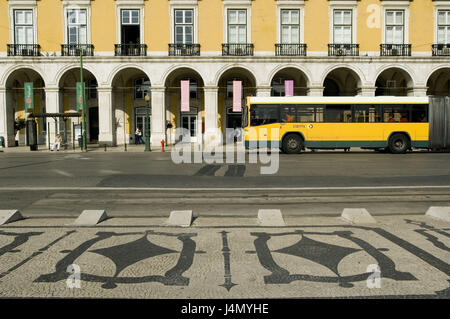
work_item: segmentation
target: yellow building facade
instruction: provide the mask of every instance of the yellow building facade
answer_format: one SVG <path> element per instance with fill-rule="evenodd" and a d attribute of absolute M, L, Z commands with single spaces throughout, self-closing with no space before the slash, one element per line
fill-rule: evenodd
<path fill-rule="evenodd" d="M 233 81 L 241 81 L 243 104 L 247 96 L 281 96 L 285 94 L 285 80 L 294 80 L 294 95 L 344 96 L 405 95 L 450 95 L 450 1 L 446 0 L 111 0 L 0 0 L 0 134 L 9 146 L 25 144 L 24 129 L 16 129 L 15 124 L 26 117 L 24 106 L 24 84 L 32 81 L 34 90 L 34 108 L 27 113 L 60 113 L 77 111 L 76 83 L 80 81 L 80 55 L 83 55 L 83 70 L 86 92 L 88 140 L 92 143 L 116 145 L 135 142 L 135 130 L 144 128 L 146 107 L 151 106 L 151 143 L 159 146 L 162 140 L 170 144 L 178 140 L 174 130 L 179 126 L 186 129 L 192 142 L 205 143 L 205 132 L 216 130 L 224 133 L 226 128 L 240 127 L 240 112 L 233 112 Z M 39 142 L 48 144 L 56 132 L 62 133 L 70 142 L 77 118 L 64 121 L 47 118 L 38 120 Z M 189 111 L 180 111 L 181 83 L 189 79 Z"/>

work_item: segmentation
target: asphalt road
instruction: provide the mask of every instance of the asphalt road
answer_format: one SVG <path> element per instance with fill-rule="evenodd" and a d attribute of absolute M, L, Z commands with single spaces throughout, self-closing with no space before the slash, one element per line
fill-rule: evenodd
<path fill-rule="evenodd" d="M 312 215 L 319 214 L 333 216 L 340 213 L 344 207 L 361 207 L 370 208 L 374 214 L 423 214 L 430 205 L 448 205 L 450 201 L 450 153 L 416 152 L 400 155 L 371 152 L 329 152 L 321 151 L 304 153 L 300 155 L 273 154 L 272 163 L 279 170 L 274 174 L 261 174 L 261 167 L 267 167 L 271 164 L 251 163 L 229 163 L 189 163 L 177 164 L 172 161 L 170 153 L 127 153 L 99 152 L 77 153 L 69 152 L 41 153 L 0 153 L 0 200 L 2 209 L 20 209 L 26 215 L 70 216 L 79 214 L 81 209 L 107 209 L 113 216 L 166 216 L 171 209 L 194 209 L 195 213 L 204 215 L 239 216 L 243 214 L 255 214 L 258 208 L 280 208 L 287 214 Z"/>

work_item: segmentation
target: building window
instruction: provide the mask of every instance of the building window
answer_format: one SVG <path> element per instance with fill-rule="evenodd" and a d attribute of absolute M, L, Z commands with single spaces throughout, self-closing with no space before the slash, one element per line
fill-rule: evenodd
<path fill-rule="evenodd" d="M 281 43 L 288 44 L 300 44 L 300 10 L 288 9 L 290 10 L 281 10 Z"/>
<path fill-rule="evenodd" d="M 86 19 L 87 14 L 85 9 L 67 9 L 68 33 L 68 44 L 87 44 L 87 17 Z"/>
<path fill-rule="evenodd" d="M 285 81 L 286 79 L 280 77 L 278 78 L 274 78 L 272 82 L 272 96 L 285 96 Z"/>
<path fill-rule="evenodd" d="M 439 10 L 438 13 L 438 27 L 437 38 L 438 44 L 450 44 L 450 10 Z"/>
<path fill-rule="evenodd" d="M 89 79 L 88 82 L 88 99 L 96 99 L 97 97 L 97 89 L 98 85 L 96 79 Z"/>
<path fill-rule="evenodd" d="M 15 44 L 34 44 L 34 38 L 33 17 L 33 10 L 14 10 L 14 37 Z"/>
<path fill-rule="evenodd" d="M 243 9 L 244 10 L 228 9 L 228 16 L 227 20 L 228 24 L 228 43 L 232 44 L 235 43 L 247 43 L 247 10 Z"/>
<path fill-rule="evenodd" d="M 334 10 L 333 15 L 333 40 L 335 44 L 352 44 L 352 10 Z"/>
<path fill-rule="evenodd" d="M 126 9 L 122 9 L 121 12 L 121 44 L 140 44 L 140 11 L 135 9 L 134 10 Z"/>
<path fill-rule="evenodd" d="M 150 81 L 146 78 L 139 78 L 134 80 L 134 98 L 137 99 L 142 99 L 146 96 L 144 95 L 150 95 Z"/>
<path fill-rule="evenodd" d="M 175 43 L 180 44 L 192 44 L 193 42 L 194 23 L 193 16 L 193 9 L 174 9 L 175 15 Z"/>
<path fill-rule="evenodd" d="M 386 44 L 404 44 L 404 29 L 405 31 L 404 22 L 404 10 L 386 10 L 386 36 L 385 38 Z"/>

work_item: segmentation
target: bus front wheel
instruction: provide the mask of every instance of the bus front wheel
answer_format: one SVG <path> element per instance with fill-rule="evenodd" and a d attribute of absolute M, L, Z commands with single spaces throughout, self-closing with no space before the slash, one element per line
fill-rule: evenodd
<path fill-rule="evenodd" d="M 410 147 L 410 143 L 408 138 L 403 134 L 395 134 L 390 138 L 389 143 L 389 149 L 391 153 L 396 154 L 401 154 L 406 153 L 406 152 Z"/>
<path fill-rule="evenodd" d="M 300 153 L 303 147 L 303 142 L 302 138 L 298 135 L 294 134 L 288 134 L 283 140 L 282 147 L 284 152 L 288 154 L 296 154 Z"/>

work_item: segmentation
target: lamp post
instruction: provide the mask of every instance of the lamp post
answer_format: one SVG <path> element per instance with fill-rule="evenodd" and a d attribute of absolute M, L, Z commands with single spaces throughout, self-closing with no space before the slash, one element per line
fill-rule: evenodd
<path fill-rule="evenodd" d="M 150 120 L 149 116 L 150 108 L 150 97 L 147 93 L 145 96 L 146 106 L 146 111 L 145 130 L 146 139 L 145 143 L 146 143 L 145 147 L 145 151 L 151 151 L 150 144 Z"/>

